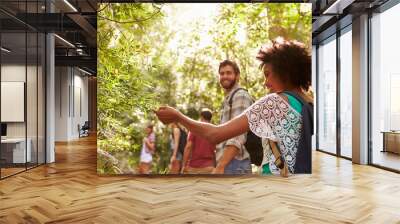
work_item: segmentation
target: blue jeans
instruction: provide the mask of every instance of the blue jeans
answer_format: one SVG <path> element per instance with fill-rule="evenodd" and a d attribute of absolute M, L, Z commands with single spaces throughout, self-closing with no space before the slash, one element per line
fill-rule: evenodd
<path fill-rule="evenodd" d="M 225 167 L 224 174 L 252 174 L 251 165 L 250 159 L 238 160 L 234 159 L 232 160 L 231 160 L 229 164 Z"/>

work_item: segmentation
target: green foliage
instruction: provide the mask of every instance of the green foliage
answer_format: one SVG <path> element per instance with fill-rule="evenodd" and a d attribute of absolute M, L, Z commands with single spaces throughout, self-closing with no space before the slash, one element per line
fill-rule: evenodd
<path fill-rule="evenodd" d="M 98 149 L 113 153 L 130 151 L 132 156 L 138 158 L 144 133 L 144 122 L 154 120 L 153 110 L 163 103 L 169 103 L 174 93 L 174 78 L 170 69 L 168 61 L 159 61 L 168 53 L 164 51 L 165 45 L 153 43 L 168 43 L 169 34 L 162 32 L 163 23 L 159 5 L 145 4 L 113 4 L 106 7 L 99 15 L 98 26 L 99 30 L 98 35 L 98 122 L 99 129 L 98 134 Z M 111 21 L 104 18 L 119 21 L 138 20 L 134 23 L 120 23 Z M 137 159 L 130 159 L 129 164 L 133 167 L 137 166 Z M 149 37 L 149 33 L 155 33 Z M 161 83 L 163 88 L 159 87 Z"/>
<path fill-rule="evenodd" d="M 119 174 L 122 172 L 121 171 L 118 166 L 118 160 L 116 159 L 108 153 L 102 150 L 98 150 L 97 157 L 97 172 L 100 174 Z"/>
<path fill-rule="evenodd" d="M 175 27 L 169 23 L 168 11 L 180 15 L 179 4 L 160 4 L 140 3 L 124 4 L 117 3 L 113 4 L 101 4 L 100 8 L 106 7 L 99 13 L 98 26 L 98 148 L 119 158 L 126 158 L 128 166 L 133 169 L 137 168 L 144 131 L 144 124 L 148 121 L 154 122 L 157 139 L 156 152 L 153 158 L 153 173 L 167 173 L 170 153 L 169 144 L 170 130 L 156 121 L 153 111 L 160 105 L 167 104 L 176 107 L 194 119 L 198 119 L 200 109 L 206 107 L 214 111 L 212 123 L 219 123 L 220 109 L 224 94 L 218 80 L 218 63 L 226 58 L 238 62 L 241 72 L 240 82 L 256 100 L 266 94 L 263 84 L 263 76 L 258 66 L 259 62 L 254 58 L 260 46 L 279 36 L 289 39 L 296 39 L 311 46 L 311 11 L 310 4 L 296 4 L 292 3 L 282 4 L 220 4 L 213 24 L 205 24 L 200 20 L 187 22 L 178 35 Z M 202 44 L 205 29 L 212 41 L 206 45 Z M 101 172 L 115 172 L 101 166 L 106 163 L 100 161 Z M 176 49 L 171 49 L 172 42 L 176 43 Z"/>

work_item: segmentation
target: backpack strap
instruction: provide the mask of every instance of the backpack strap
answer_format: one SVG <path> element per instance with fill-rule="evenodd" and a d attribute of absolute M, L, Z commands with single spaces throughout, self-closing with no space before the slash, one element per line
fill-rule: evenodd
<path fill-rule="evenodd" d="M 275 166 L 280 169 L 280 175 L 283 177 L 288 177 L 289 173 L 288 167 L 286 162 L 281 153 L 277 145 L 277 143 L 269 139 L 268 142 L 270 146 L 272 152 L 276 160 L 274 162 Z"/>
<path fill-rule="evenodd" d="M 313 122 L 313 102 L 308 102 L 301 97 L 296 92 L 290 91 L 285 91 L 285 93 L 290 95 L 294 97 L 303 104 L 302 111 L 301 110 L 302 118 L 303 123 L 301 133 L 301 140 L 297 148 L 302 149 L 297 151 L 296 158 L 296 163 L 294 169 L 295 173 L 312 173 L 312 161 L 311 154 L 312 142 L 311 137 L 314 131 Z"/>
<path fill-rule="evenodd" d="M 313 120 L 313 103 L 305 101 L 299 94 L 293 91 L 285 91 L 282 93 L 285 93 L 292 96 L 297 99 L 301 104 L 302 102 L 303 107 L 306 106 L 306 110 L 308 110 L 308 115 L 310 116 L 308 120 L 312 122 Z M 311 134 L 315 133 L 314 132 L 313 124 L 310 124 Z"/>
<path fill-rule="evenodd" d="M 228 102 L 229 104 L 229 120 L 232 118 L 231 115 L 232 117 L 231 112 L 232 108 L 233 100 L 234 95 L 240 90 L 243 90 L 247 92 L 247 90 L 243 88 L 240 87 L 240 88 L 235 89 L 232 93 L 230 97 Z"/>
<path fill-rule="evenodd" d="M 283 93 L 287 94 L 293 97 L 303 105 L 307 104 L 306 103 L 305 101 L 300 95 L 293 91 L 283 91 Z"/>

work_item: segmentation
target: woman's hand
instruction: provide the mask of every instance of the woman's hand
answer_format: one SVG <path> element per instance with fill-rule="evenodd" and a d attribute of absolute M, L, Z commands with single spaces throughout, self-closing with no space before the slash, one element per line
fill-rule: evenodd
<path fill-rule="evenodd" d="M 170 159 L 170 161 L 171 165 L 175 160 L 176 162 L 176 155 L 172 155 Z"/>
<path fill-rule="evenodd" d="M 145 145 L 146 145 L 147 137 L 144 137 L 142 141 L 142 144 Z M 149 151 L 147 147 L 145 147 L 145 152 L 148 153 L 149 153 Z"/>
<path fill-rule="evenodd" d="M 165 124 L 167 124 L 175 122 L 179 122 L 180 117 L 181 115 L 179 111 L 171 107 L 167 106 L 162 106 L 155 112 L 158 118 Z"/>

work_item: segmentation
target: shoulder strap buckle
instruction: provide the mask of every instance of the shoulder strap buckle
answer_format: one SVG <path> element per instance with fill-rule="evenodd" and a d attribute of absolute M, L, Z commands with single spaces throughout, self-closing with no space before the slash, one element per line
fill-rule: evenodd
<path fill-rule="evenodd" d="M 274 162 L 274 163 L 280 170 L 280 175 L 283 177 L 287 177 L 289 176 L 289 172 L 287 164 L 278 147 L 277 148 L 277 143 L 271 140 L 268 140 L 270 146 L 274 156 L 276 159 Z"/>

